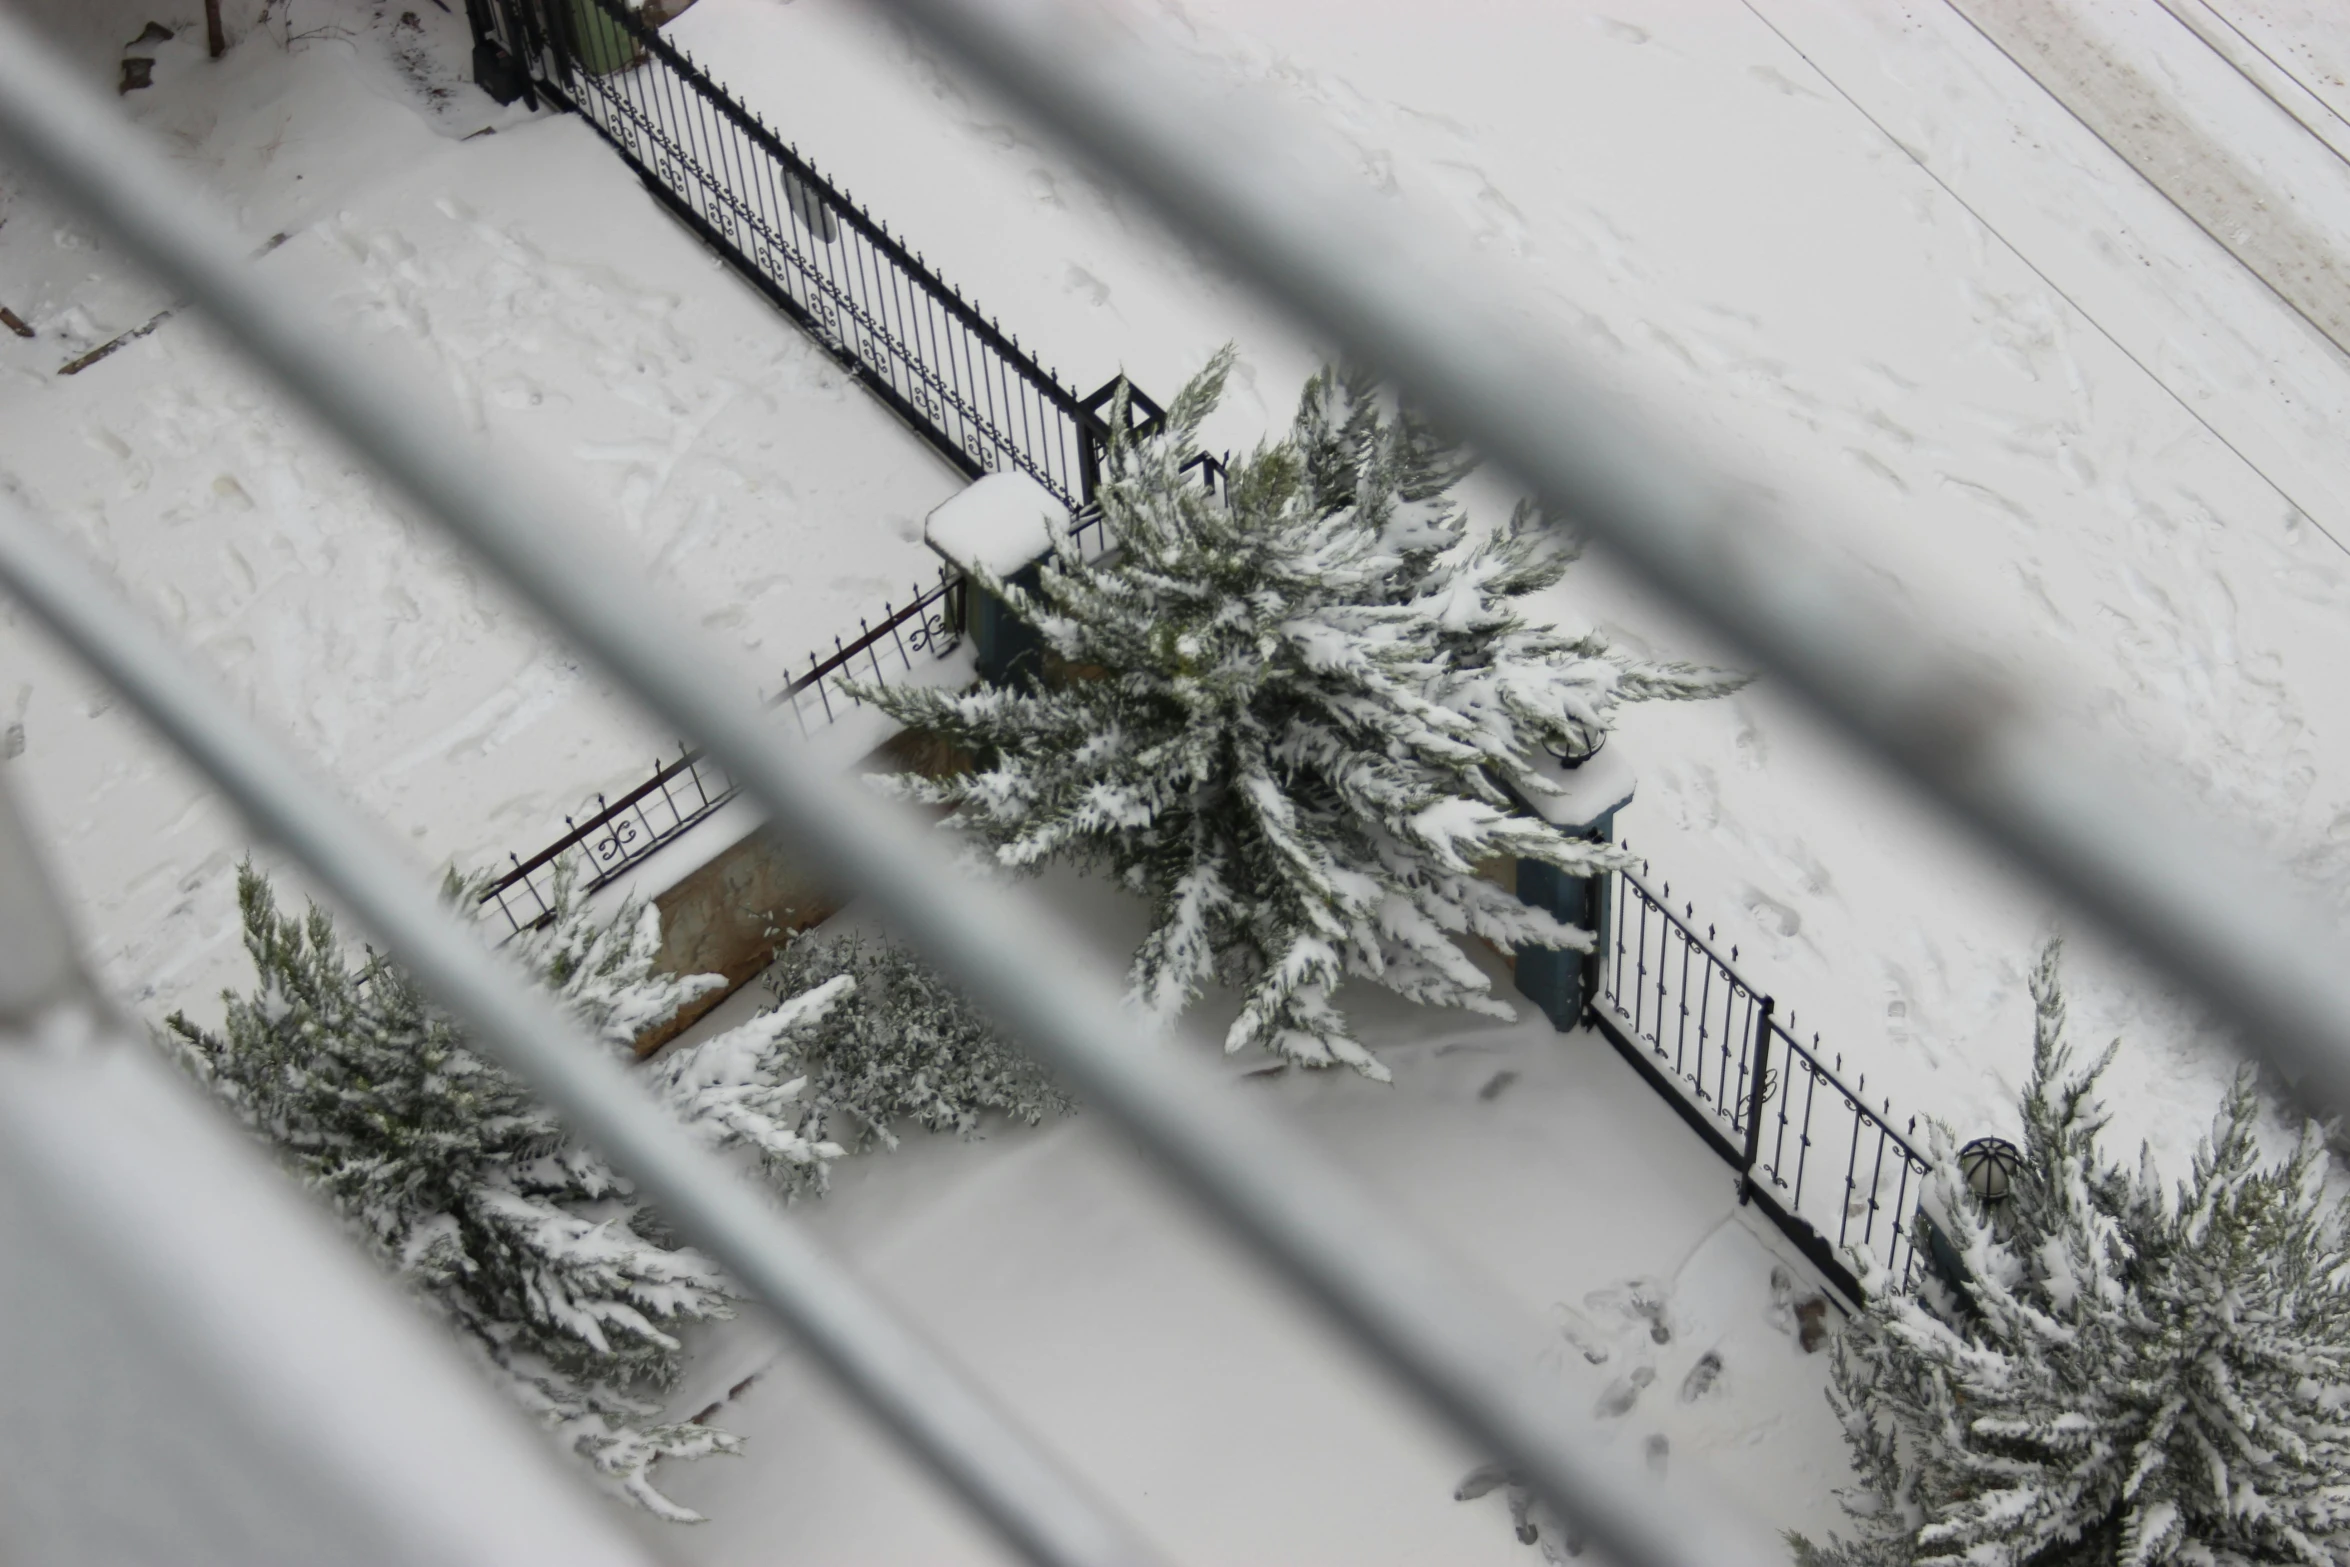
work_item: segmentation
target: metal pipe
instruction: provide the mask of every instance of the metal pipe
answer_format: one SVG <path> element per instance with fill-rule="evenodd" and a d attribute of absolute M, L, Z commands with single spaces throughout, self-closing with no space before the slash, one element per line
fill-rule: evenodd
<path fill-rule="evenodd" d="M 397 1297 L 316 1208 L 104 996 L 82 969 L 71 920 L 19 805 L 17 765 L 0 759 L 0 1256 L 0 1409 L 0 1557 L 11 1562 L 335 1562 L 340 1567 L 493 1567 L 544 1559 L 578 1567 L 654 1567 L 654 1552 L 622 1530 L 421 1314 Z"/>
<path fill-rule="evenodd" d="M 186 658 L 10 497 L 0 497 L 0 583 L 108 681 L 220 788 L 255 828 L 284 847 L 396 955 L 436 1000 L 472 1027 L 472 1041 L 516 1072 L 659 1204 L 663 1214 L 802 1338 L 837 1379 L 1029 1560 L 1067 1567 L 1127 1567 L 1160 1559 L 971 1381 L 758 1191 L 686 1135 L 607 1054 L 493 953 L 427 890 L 431 881 L 363 812 L 343 803 L 288 750 L 191 669 Z"/>
<path fill-rule="evenodd" d="M 2257 855 L 2214 834 L 2207 819 L 2141 783 L 2144 768 L 2093 745 L 2057 702 L 2000 674 L 1950 626 L 1892 608 L 1882 593 L 1777 519 L 1751 489 L 1703 466 L 1628 410 L 1622 395 L 1586 372 L 1541 298 L 1474 252 L 1459 228 L 1370 199 L 1334 161 L 1316 161 L 1298 128 L 1173 64 L 1098 11 L 1053 0 L 883 0 L 1062 135 L 1072 150 L 1143 192 L 1178 229 L 1199 237 L 1301 323 L 1374 364 L 1418 404 L 1806 698 L 1858 749 L 1938 804 L 1995 855 L 2072 902 L 2238 1026 L 2238 1046 L 2279 1068 L 2317 1112 L 2350 1113 L 2350 969 L 2336 922 Z"/>
<path fill-rule="evenodd" d="M 1006 909 L 1004 893 L 959 881 L 928 834 L 782 740 L 758 702 L 685 650 L 684 617 L 662 612 L 639 572 L 619 568 L 578 522 L 484 458 L 469 434 L 420 400 L 406 400 L 306 313 L 255 280 L 222 227 L 187 198 L 178 175 L 19 24 L 0 14 L 0 140 L 21 167 L 115 238 L 147 269 L 208 314 L 240 348 L 428 515 L 438 519 L 638 696 L 707 748 L 822 872 L 873 900 L 954 981 L 1002 1020 L 1092 1107 L 1124 1124 L 1144 1153 L 1474 1443 L 1515 1464 L 1536 1489 L 1628 1567 L 1777 1567 L 1778 1542 L 1680 1478 L 1661 1482 L 1598 1443 L 1583 1422 L 1527 1374 L 1550 1335 L 1442 1252 L 1408 1236 L 1351 1181 L 1185 1060 L 1146 1046 L 1106 980 L 1047 961 L 1041 922 Z M 793 1261 L 749 1226 L 756 1204 L 704 1176 L 607 1091 L 625 1087 L 608 1072 L 581 1072 L 535 1012 L 459 952 L 417 947 L 433 933 L 385 882 L 397 859 L 358 866 L 337 890 L 363 919 L 402 913 L 399 929 L 376 929 L 428 985 L 697 1235 L 721 1217 L 737 1225 L 713 1251 L 759 1294 L 818 1295 L 845 1311 L 837 1279 L 796 1280 Z M 1010 1531 L 1056 1515 L 1034 1474 L 1006 1474 L 975 1429 L 952 1430 L 911 1404 L 883 1365 L 852 1361 L 869 1380 L 859 1388 L 912 1446 Z M 190 689 L 163 685 L 154 716 L 272 830 L 295 841 L 322 877 L 346 864 L 348 817 L 316 818 L 323 796 L 277 794 L 275 780 L 175 716 Z M 860 1355 L 853 1322 L 817 1312 L 820 1354 Z M 76 626 L 83 654 L 122 668 L 103 614 Z M 1070 1519 L 1069 1534 L 1104 1552 L 1117 1540 Z M 182 671 L 152 640 L 154 681 Z M 1024 1511 L 996 1492 L 1028 1477 Z"/>

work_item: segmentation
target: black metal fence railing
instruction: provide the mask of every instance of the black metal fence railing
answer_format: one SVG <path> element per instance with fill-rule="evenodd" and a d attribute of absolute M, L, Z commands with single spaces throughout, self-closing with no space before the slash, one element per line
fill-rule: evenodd
<path fill-rule="evenodd" d="M 887 684 L 893 671 L 887 657 L 894 655 L 897 672 L 915 669 L 917 653 L 940 659 L 955 649 L 961 635 L 964 580 L 960 574 L 942 567 L 937 582 L 919 591 L 904 609 L 884 603 L 882 615 L 875 621 L 860 620 L 858 636 L 847 641 L 835 637 L 833 654 L 823 657 L 811 652 L 808 671 L 789 680 L 770 704 L 790 708 L 803 738 L 812 733 L 815 724 L 832 722 L 844 707 L 862 705 L 842 684 L 844 679 L 869 679 L 874 684 Z"/>
<path fill-rule="evenodd" d="M 1833 1066 L 1822 1060 L 1816 1036 L 1808 1047 L 1776 1016 L 1776 1002 L 1737 972 L 1735 946 L 1725 958 L 1709 931 L 1699 934 L 1692 909 L 1672 911 L 1669 886 L 1654 889 L 1639 874 L 1618 872 L 1603 930 L 1599 986 L 1590 1012 L 1598 1027 L 1740 1176 L 1742 1200 L 1754 1202 L 1856 1304 L 1862 1288 L 1843 1258 L 1848 1247 L 1870 1255 L 1896 1290 L 1909 1288 L 1921 1263 L 1915 1226 L 1925 1160 L 1914 1144 L 1915 1119 L 1896 1131 L 1889 1100 L 1880 1111 L 1865 1097 L 1865 1075 L 1847 1085 L 1839 1056 Z"/>
<path fill-rule="evenodd" d="M 582 820 L 566 815 L 567 832 L 527 860 L 512 855 L 513 867 L 490 884 L 479 897 L 483 910 L 494 904 L 514 935 L 543 923 L 552 916 L 554 880 L 567 869 L 573 874 L 575 890 L 585 892 L 601 886 L 702 820 L 734 796 L 736 787 L 713 762 L 682 746 L 677 759 L 658 764 L 648 780 L 615 802 L 596 794 L 597 809 Z"/>
<path fill-rule="evenodd" d="M 657 764 L 648 780 L 617 800 L 595 795 L 596 809 L 581 817 L 565 816 L 566 832 L 527 859 L 510 854 L 511 868 L 489 884 L 479 898 L 485 913 L 493 904 L 515 934 L 550 918 L 555 876 L 568 871 L 580 893 L 602 887 L 723 807 L 737 793 L 733 781 L 698 751 L 681 745 L 676 760 Z M 920 588 L 904 608 L 886 604 L 878 621 L 862 622 L 855 640 L 835 639 L 834 653 L 821 658 L 811 653 L 809 670 L 789 680 L 770 703 L 791 710 L 804 736 L 858 701 L 842 685 L 845 676 L 882 684 L 920 667 L 919 655 L 942 659 L 955 650 L 961 634 L 963 578 L 943 569 L 936 583 Z"/>
<path fill-rule="evenodd" d="M 566 860 L 579 891 L 593 891 L 671 842 L 733 798 L 735 787 L 695 750 L 681 745 L 679 761 L 657 764 L 650 779 L 616 802 L 596 794 L 596 809 L 582 817 L 565 816 L 566 832 L 529 858 L 509 854 L 511 868 L 484 890 L 481 905 L 496 904 L 515 934 L 549 918 L 553 876 Z M 769 703 L 789 710 L 803 739 L 861 703 L 844 682 L 856 679 L 881 685 L 920 666 L 919 655 L 942 659 L 957 649 L 964 629 L 967 579 L 953 568 L 942 567 L 934 584 L 919 587 L 903 608 L 886 601 L 878 618 L 861 619 L 854 639 L 835 638 L 832 654 L 810 653 L 808 670 L 788 679 Z M 1074 517 L 1070 533 L 1080 552 L 1090 558 L 1104 553 L 1112 542 L 1098 510 L 1087 508 Z M 1221 489 L 1225 469 L 1220 460 L 1202 453 L 1184 466 L 1211 489 Z M 1161 417 L 1156 407 L 1146 407 L 1146 419 Z"/>
<path fill-rule="evenodd" d="M 1008 468 L 1025 471 L 1074 511 L 1088 496 L 1110 388 L 1083 398 L 940 278 L 909 248 L 619 0 L 478 0 L 470 7 L 479 36 L 511 62 L 521 92 L 579 113 L 634 167 L 652 192 L 958 468 L 972 476 Z"/>
<path fill-rule="evenodd" d="M 483 86 L 576 112 L 593 125 L 662 202 L 963 473 L 972 477 L 1007 469 L 1027 473 L 1071 510 L 1080 547 L 1096 555 L 1109 545 L 1092 499 L 1121 377 L 1082 397 L 927 267 L 926 263 L 620 0 L 467 0 Z M 604 802 L 549 846 L 513 867 L 488 893 L 518 930 L 545 917 L 543 881 L 566 856 L 583 857 L 584 886 L 596 887 L 672 840 L 730 799 L 733 787 L 699 788 L 698 754 L 685 750 L 620 802 Z M 960 577 L 948 573 L 902 610 L 891 606 L 787 683 L 774 701 L 790 708 L 804 735 L 854 701 L 841 686 L 843 676 L 889 677 L 888 655 L 910 669 L 918 652 L 947 650 L 959 626 Z M 1159 404 L 1128 384 L 1128 423 L 1142 432 L 1164 417 Z M 1186 466 L 1220 489 L 1224 464 L 1203 454 Z M 672 794 L 687 779 L 697 784 L 680 811 L 667 813 Z"/>

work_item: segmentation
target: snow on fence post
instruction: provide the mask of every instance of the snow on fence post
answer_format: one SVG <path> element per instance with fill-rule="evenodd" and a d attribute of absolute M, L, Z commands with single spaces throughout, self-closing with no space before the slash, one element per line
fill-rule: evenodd
<path fill-rule="evenodd" d="M 1536 861 L 1522 859 L 1517 862 L 1515 889 L 1519 899 L 1593 935 L 1589 953 L 1530 948 L 1519 951 L 1514 965 L 1515 985 L 1563 1031 L 1578 1027 L 1597 988 L 1613 885 L 1613 876 L 1577 877 Z M 1520 800 L 1527 810 L 1573 837 L 1612 842 L 1616 815 L 1635 793 L 1636 773 L 1619 744 L 1605 744 L 1573 766 L 1546 760 L 1541 771 L 1561 792 Z"/>
<path fill-rule="evenodd" d="M 948 563 L 966 573 L 983 571 L 1001 581 L 1029 592 L 1038 590 L 1038 570 L 1050 549 L 1054 524 L 1067 522 L 1069 511 L 1033 478 L 1013 470 L 980 477 L 929 514 L 925 526 L 925 539 Z M 997 685 L 1035 670 L 1044 650 L 1034 631 L 1011 614 L 1001 599 L 981 587 L 975 576 L 966 585 L 965 624 L 972 639 L 975 666 L 982 679 Z"/>

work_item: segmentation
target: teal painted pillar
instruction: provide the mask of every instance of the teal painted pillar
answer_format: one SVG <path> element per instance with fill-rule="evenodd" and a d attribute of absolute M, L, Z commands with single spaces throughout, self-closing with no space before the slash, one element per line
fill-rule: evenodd
<path fill-rule="evenodd" d="M 1041 663 L 1044 647 L 1034 629 L 1014 616 L 1002 600 L 971 582 L 966 588 L 966 623 L 973 639 L 975 668 L 982 680 L 999 685 L 1031 679 Z M 1032 593 L 1038 591 L 1041 560 L 1035 560 L 1004 579 L 1008 584 Z"/>
<path fill-rule="evenodd" d="M 1036 591 L 1043 557 L 1049 552 L 1052 525 L 1067 518 L 1067 509 L 1025 473 L 1007 472 L 983 476 L 933 511 L 926 521 L 925 536 L 932 549 L 965 573 L 981 567 L 1013 587 Z M 1043 647 L 1034 630 L 1016 618 L 1001 600 L 972 583 L 966 588 L 965 629 L 972 641 L 976 672 L 992 685 L 1032 678 L 1042 662 Z"/>
<path fill-rule="evenodd" d="M 1531 948 L 1520 950 L 1514 964 L 1516 987 L 1562 1031 L 1578 1028 L 1597 989 L 1605 934 L 1610 926 L 1612 884 L 1608 877 L 1588 878 L 1570 875 L 1540 862 L 1518 861 L 1515 889 L 1520 900 L 1594 935 L 1594 950 L 1589 953 Z M 1619 743 L 1612 739 L 1574 769 L 1546 760 L 1542 775 L 1560 790 L 1558 794 L 1518 795 L 1521 806 L 1571 836 L 1596 841 L 1613 841 L 1616 815 L 1633 797 L 1637 778 Z"/>

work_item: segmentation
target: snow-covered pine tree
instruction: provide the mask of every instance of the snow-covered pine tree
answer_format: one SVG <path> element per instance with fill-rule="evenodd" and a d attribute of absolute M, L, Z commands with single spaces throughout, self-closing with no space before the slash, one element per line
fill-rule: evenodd
<path fill-rule="evenodd" d="M 985 1018 L 916 956 L 895 943 L 854 934 L 814 935 L 793 942 L 766 981 L 779 998 L 817 992 L 824 983 L 853 982 L 854 996 L 796 1036 L 803 1136 L 832 1136 L 860 1147 L 898 1145 L 892 1124 L 910 1120 L 932 1130 L 973 1134 L 987 1111 L 1032 1125 L 1075 1108 L 1042 1067 L 1001 1037 Z"/>
<path fill-rule="evenodd" d="M 1227 1048 L 1262 1045 L 1303 1064 L 1343 1063 L 1384 1078 L 1331 999 L 1346 977 L 1363 977 L 1416 1001 L 1512 1016 L 1453 938 L 1472 934 L 1504 947 L 1585 948 L 1588 939 L 1477 874 L 1479 863 L 1517 855 L 1587 876 L 1617 863 L 1615 850 L 1576 840 L 1513 808 L 1504 786 L 1531 797 L 1553 790 L 1535 768 L 1544 749 L 1577 761 L 1597 747 L 1619 702 L 1708 697 L 1735 688 L 1740 676 L 1620 655 L 1596 634 L 1564 635 L 1526 611 L 1526 597 L 1558 581 L 1573 555 L 1526 508 L 1492 529 L 1472 525 L 1451 490 L 1470 465 L 1409 412 L 1387 405 L 1365 376 L 1326 370 L 1308 384 L 1293 431 L 1234 466 L 1220 495 L 1183 472 L 1232 362 L 1227 348 L 1175 398 L 1162 427 L 1134 436 L 1117 405 L 1097 500 L 1116 550 L 1088 563 L 1064 530 L 1032 596 L 983 574 L 981 583 L 1041 635 L 1055 676 L 1029 685 L 950 693 L 903 687 L 859 690 L 893 716 L 982 758 L 975 774 L 902 786 L 942 805 L 1005 866 L 1030 870 L 1060 859 L 1100 869 L 1153 904 L 1153 928 L 1132 962 L 1132 991 L 1156 1015 L 1172 1016 L 1218 978 L 1245 988 Z"/>
<path fill-rule="evenodd" d="M 681 1369 L 680 1323 L 730 1315 L 729 1284 L 708 1259 L 675 1244 L 599 1154 L 578 1144 L 514 1076 L 479 1054 L 397 965 L 373 954 L 354 966 L 325 911 L 281 916 L 267 881 L 248 864 L 238 879 L 245 943 L 258 975 L 251 995 L 226 994 L 226 1023 L 216 1034 L 173 1014 L 167 1037 L 180 1061 L 263 1138 L 293 1172 L 322 1194 L 383 1262 L 441 1312 L 502 1383 L 609 1487 L 666 1519 L 696 1518 L 656 1490 L 650 1472 L 656 1461 L 734 1450 L 735 1438 L 711 1426 L 659 1421 L 654 1397 Z M 665 1051 L 647 1073 L 654 1088 L 710 1145 L 750 1147 L 779 1174 L 803 1177 L 840 1149 L 800 1135 L 790 1057 L 798 1036 L 849 995 L 854 982 L 843 977 L 695 1047 Z M 627 1060 L 638 1036 L 722 980 L 657 973 L 658 914 L 643 906 L 598 919 L 562 884 L 550 926 L 518 937 L 508 949 L 592 1035 Z"/>
<path fill-rule="evenodd" d="M 2096 1080 L 2113 1053 L 2076 1072 L 2064 1043 L 2056 948 L 2048 948 L 2032 979 L 2038 1016 L 2033 1074 L 2024 1097 L 2024 1163 L 2011 1200 L 1994 1219 L 1970 1198 L 1946 1129 L 1935 1128 L 1926 1209 L 1964 1263 L 1964 1293 L 1930 1285 L 1921 1298 L 1882 1292 L 1837 1341 L 1830 1398 L 1843 1420 L 1860 1483 L 1845 1499 L 1855 1533 L 1824 1546 L 1793 1540 L 1803 1567 L 1904 1567 L 1927 1563 L 2070 1567 L 2350 1564 L 2350 1213 L 2323 1194 L 2323 1141 L 2313 1125 L 2288 1160 L 2265 1164 L 2256 1137 L 2259 1109 L 2251 1073 L 2238 1077 L 2186 1179 L 2168 1200 L 2147 1158 L 2134 1173 L 2104 1161 Z"/>

